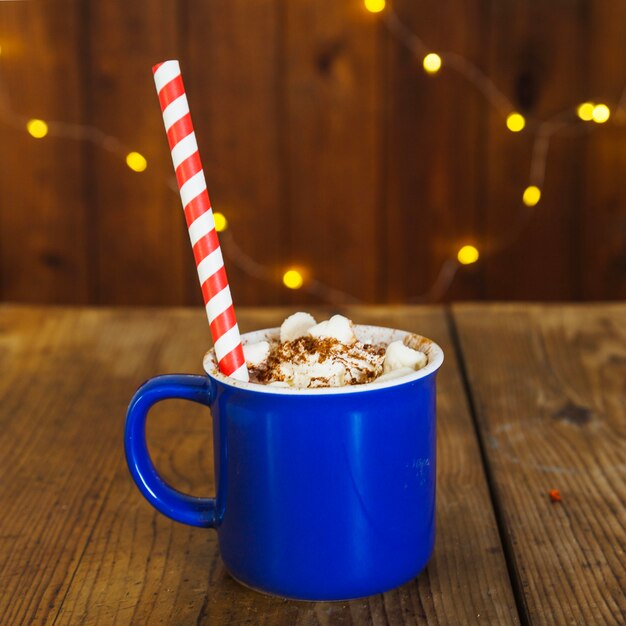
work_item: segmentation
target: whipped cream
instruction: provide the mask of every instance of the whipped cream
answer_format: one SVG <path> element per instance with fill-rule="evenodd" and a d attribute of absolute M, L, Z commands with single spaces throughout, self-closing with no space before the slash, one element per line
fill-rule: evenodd
<path fill-rule="evenodd" d="M 244 344 L 244 354 L 252 382 L 283 387 L 308 388 L 354 385 L 384 381 L 409 374 L 425 366 L 429 360 L 426 354 L 407 345 L 406 341 L 395 341 L 388 344 L 366 343 L 358 340 L 351 320 L 341 315 L 336 315 L 319 323 L 308 313 L 298 312 L 288 317 L 280 327 L 280 339 Z"/>

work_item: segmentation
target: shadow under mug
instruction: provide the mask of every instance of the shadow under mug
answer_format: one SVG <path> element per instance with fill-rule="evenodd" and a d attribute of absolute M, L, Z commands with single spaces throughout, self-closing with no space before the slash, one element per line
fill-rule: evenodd
<path fill-rule="evenodd" d="M 381 593 L 411 580 L 425 567 L 433 551 L 435 535 L 435 392 L 436 374 L 443 361 L 443 352 L 436 344 L 428 342 L 428 364 L 416 373 L 384 383 L 324 389 L 290 389 L 235 381 L 218 372 L 213 361 L 205 358 L 206 375 L 165 375 L 151 379 L 138 389 L 128 408 L 125 439 L 128 467 L 140 491 L 157 510 L 178 522 L 217 530 L 220 554 L 229 573 L 241 583 L 259 591 L 283 597 L 306 600 L 343 600 Z M 182 494 L 165 483 L 156 471 L 147 450 L 145 430 L 147 413 L 156 402 L 173 398 L 190 400 L 210 407 L 213 419 L 216 498 L 200 498 Z M 356 326 L 359 339 L 397 340 L 410 333 L 368 326 Z M 257 342 L 277 333 L 277 328 L 243 335 L 244 342 Z"/>

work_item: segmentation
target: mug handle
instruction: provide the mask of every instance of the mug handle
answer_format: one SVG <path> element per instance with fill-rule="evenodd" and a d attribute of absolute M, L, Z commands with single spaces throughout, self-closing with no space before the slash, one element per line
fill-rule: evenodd
<path fill-rule="evenodd" d="M 216 507 L 215 498 L 205 498 L 195 497 L 181 493 L 170 486 L 159 476 L 150 457 L 146 442 L 146 418 L 151 407 L 158 402 L 167 399 L 182 399 L 208 405 L 213 401 L 214 393 L 207 376 L 180 374 L 158 376 L 147 381 L 135 393 L 129 405 L 126 418 L 125 441 L 126 458 L 132 477 L 142 494 L 157 510 L 174 520 L 188 525 L 214 529 L 216 522 Z"/>

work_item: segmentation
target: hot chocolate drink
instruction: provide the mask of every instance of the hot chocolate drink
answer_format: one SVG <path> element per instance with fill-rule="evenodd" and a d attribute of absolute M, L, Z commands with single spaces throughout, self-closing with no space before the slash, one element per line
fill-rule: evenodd
<path fill-rule="evenodd" d="M 407 335 L 401 340 L 386 342 L 377 337 L 357 337 L 354 326 L 348 318 L 338 315 L 319 323 L 308 313 L 298 312 L 287 318 L 281 326 L 279 336 L 271 337 L 252 343 L 243 343 L 244 354 L 252 382 L 279 387 L 302 388 L 335 387 L 383 382 L 415 372 L 427 364 L 429 340 L 417 335 Z"/>

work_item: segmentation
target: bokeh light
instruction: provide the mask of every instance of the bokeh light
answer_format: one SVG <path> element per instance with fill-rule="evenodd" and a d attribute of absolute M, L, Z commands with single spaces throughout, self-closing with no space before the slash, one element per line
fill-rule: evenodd
<path fill-rule="evenodd" d="M 591 102 L 582 102 L 577 108 L 577 114 L 580 119 L 584 121 L 591 121 L 593 118 L 593 111 L 595 105 Z"/>
<path fill-rule="evenodd" d="M 529 185 L 525 190 L 523 194 L 523 202 L 526 206 L 531 207 L 536 205 L 540 201 L 541 195 L 541 191 L 538 186 L 533 185 Z"/>
<path fill-rule="evenodd" d="M 423 66 L 425 71 L 430 74 L 434 74 L 438 72 L 442 65 L 442 59 L 438 54 L 434 53 L 429 53 L 424 57 L 423 62 Z"/>
<path fill-rule="evenodd" d="M 221 232 L 227 229 L 228 225 L 228 222 L 225 216 L 220 212 L 214 212 L 213 215 L 215 226 L 216 232 Z"/>
<path fill-rule="evenodd" d="M 386 0 L 364 0 L 364 4 L 366 9 L 370 12 L 374 13 L 378 13 L 384 10 L 386 4 Z"/>
<path fill-rule="evenodd" d="M 283 276 L 283 282 L 286 287 L 290 289 L 298 289 L 302 287 L 304 281 L 302 276 L 300 272 L 294 269 L 290 269 L 285 272 Z"/>
<path fill-rule="evenodd" d="M 457 258 L 459 262 L 464 265 L 474 264 L 479 258 L 479 251 L 475 246 L 471 245 L 465 245 L 461 247 L 457 254 Z"/>
<path fill-rule="evenodd" d="M 592 117 L 593 121 L 599 124 L 604 123 L 609 119 L 611 113 L 609 107 L 604 104 L 598 104 L 594 106 L 592 113 Z"/>
<path fill-rule="evenodd" d="M 38 119 L 32 119 L 27 122 L 26 128 L 29 134 L 33 137 L 39 139 L 45 137 L 48 133 L 48 126 L 46 122 L 42 120 Z"/>
<path fill-rule="evenodd" d="M 147 167 L 147 161 L 144 156 L 137 152 L 130 152 L 126 157 L 126 163 L 128 167 L 132 170 L 136 172 L 143 172 Z"/>
<path fill-rule="evenodd" d="M 517 132 L 522 131 L 526 124 L 525 118 L 521 114 L 517 112 L 513 112 L 507 116 L 506 123 L 508 129 L 512 132 Z"/>

